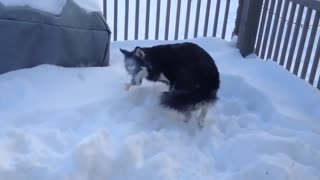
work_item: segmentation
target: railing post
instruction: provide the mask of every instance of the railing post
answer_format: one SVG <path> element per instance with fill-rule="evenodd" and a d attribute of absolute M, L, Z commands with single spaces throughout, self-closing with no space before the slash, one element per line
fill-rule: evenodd
<path fill-rule="evenodd" d="M 259 24 L 260 16 L 262 9 L 263 0 L 239 0 L 239 4 L 241 9 L 238 10 L 239 14 L 241 14 L 239 23 L 241 23 L 238 25 L 239 29 L 237 47 L 238 47 L 242 56 L 244 57 L 254 52 L 256 38 Z"/>
<path fill-rule="evenodd" d="M 242 10 L 243 6 L 243 1 L 245 0 L 238 0 L 237 17 L 236 15 L 235 25 L 234 29 L 232 33 L 232 37 L 234 36 L 238 36 L 239 34 L 240 23 Z"/>

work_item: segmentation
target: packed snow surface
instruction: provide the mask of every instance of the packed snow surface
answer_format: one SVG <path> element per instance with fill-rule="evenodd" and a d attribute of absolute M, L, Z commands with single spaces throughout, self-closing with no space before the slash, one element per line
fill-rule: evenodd
<path fill-rule="evenodd" d="M 163 84 L 144 81 L 142 85 L 126 92 L 123 85 L 131 80 L 123 67 L 123 57 L 118 48 L 132 49 L 136 46 L 149 46 L 164 43 L 174 43 L 161 41 L 133 41 L 112 43 L 111 52 L 111 66 L 96 68 L 65 68 L 47 65 L 11 72 L 0 76 L 0 180 L 135 180 L 148 179 L 201 180 L 320 180 L 320 93 L 306 82 L 296 77 L 271 61 L 266 62 L 252 56 L 245 59 L 240 56 L 233 43 L 211 38 L 193 40 L 208 51 L 216 61 L 221 74 L 221 88 L 218 94 L 220 99 L 216 105 L 210 108 L 204 129 L 200 131 L 195 120 L 185 124 L 181 116 L 175 112 L 161 108 L 158 104 L 158 95 L 168 88 Z"/>
<path fill-rule="evenodd" d="M 5 6 L 26 6 L 39 10 L 53 14 L 57 15 L 61 14 L 62 11 L 65 5 L 68 0 L 19 0 L 0 0 L 0 4 L 1 3 Z M 86 10 L 91 11 L 98 11 L 102 12 L 103 2 L 102 0 L 70 0 L 68 1 L 73 1 L 77 3 L 78 5 Z"/>

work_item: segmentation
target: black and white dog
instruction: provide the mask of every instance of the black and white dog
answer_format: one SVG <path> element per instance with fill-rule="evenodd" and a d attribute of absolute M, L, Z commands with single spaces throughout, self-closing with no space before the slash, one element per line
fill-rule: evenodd
<path fill-rule="evenodd" d="M 169 91 L 163 93 L 160 98 L 161 105 L 168 108 L 175 110 L 185 115 L 185 122 L 188 122 L 191 118 L 191 113 L 193 110 L 202 109 L 198 118 L 198 124 L 201 129 L 204 125 L 204 119 L 207 113 L 208 106 L 217 100 L 217 93 L 220 83 L 219 71 L 212 57 L 203 49 L 199 46 L 193 43 L 186 43 L 182 43 L 161 45 L 150 47 L 137 47 L 132 51 L 121 49 L 119 50 L 124 54 L 125 60 L 125 67 L 127 71 L 132 77 L 131 83 L 127 85 L 128 90 L 132 86 L 141 84 L 144 78 L 150 81 L 160 81 L 169 85 Z"/>

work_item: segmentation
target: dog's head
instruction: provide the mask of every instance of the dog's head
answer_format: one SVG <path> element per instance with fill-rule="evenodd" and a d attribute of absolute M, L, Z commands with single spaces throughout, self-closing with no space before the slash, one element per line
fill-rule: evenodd
<path fill-rule="evenodd" d="M 142 48 L 138 47 L 136 47 L 133 51 L 123 50 L 125 49 L 120 49 L 120 50 L 124 56 L 124 61 L 125 67 L 127 71 L 130 75 L 134 76 L 147 66 L 145 62 L 145 57 L 146 55 Z"/>
<path fill-rule="evenodd" d="M 124 61 L 125 67 L 127 71 L 132 77 L 131 84 L 136 85 L 140 85 L 142 81 L 142 79 L 146 78 L 148 75 L 147 64 L 145 60 L 146 56 L 146 55 L 143 49 L 139 47 L 136 47 L 132 52 L 122 49 L 119 50 L 124 54 Z"/>

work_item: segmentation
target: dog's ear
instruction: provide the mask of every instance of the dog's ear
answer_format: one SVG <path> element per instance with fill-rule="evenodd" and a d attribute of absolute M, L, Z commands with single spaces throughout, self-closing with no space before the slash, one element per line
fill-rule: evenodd
<path fill-rule="evenodd" d="M 135 50 L 135 54 L 134 52 L 135 56 L 136 56 L 142 59 L 144 59 L 145 55 L 146 55 L 144 51 L 139 47 L 138 46 Z"/>
<path fill-rule="evenodd" d="M 122 49 L 120 49 L 121 53 L 125 56 L 127 56 L 131 53 L 129 51 Z"/>

